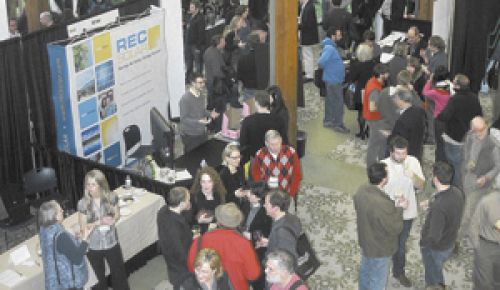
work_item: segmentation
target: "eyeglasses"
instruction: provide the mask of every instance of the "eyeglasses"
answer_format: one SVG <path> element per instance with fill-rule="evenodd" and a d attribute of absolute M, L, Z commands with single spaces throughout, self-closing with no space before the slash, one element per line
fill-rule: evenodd
<path fill-rule="evenodd" d="M 239 156 L 229 156 L 229 158 L 234 160 L 242 158 L 241 157 L 241 155 L 237 155 Z"/>

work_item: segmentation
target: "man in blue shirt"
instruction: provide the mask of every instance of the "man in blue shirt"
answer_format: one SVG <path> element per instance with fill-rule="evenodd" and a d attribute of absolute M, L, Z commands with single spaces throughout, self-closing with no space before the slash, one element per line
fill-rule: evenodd
<path fill-rule="evenodd" d="M 341 33 L 340 29 L 334 27 L 330 27 L 327 32 L 327 36 L 322 42 L 323 49 L 320 57 L 318 60 L 319 67 L 323 69 L 323 74 L 322 78 L 326 85 L 327 94 L 325 100 L 325 111 L 323 123 L 323 126 L 333 128 L 334 131 L 342 133 L 349 133 L 349 129 L 346 128 L 343 122 L 344 107 L 343 98 L 343 92 L 342 83 L 344 82 L 345 74 L 345 69 L 343 61 L 338 52 L 336 44 L 337 37 L 341 37 Z"/>

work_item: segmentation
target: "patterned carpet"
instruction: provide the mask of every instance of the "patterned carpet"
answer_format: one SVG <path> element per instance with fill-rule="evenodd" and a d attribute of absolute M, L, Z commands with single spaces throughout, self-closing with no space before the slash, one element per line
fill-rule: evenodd
<path fill-rule="evenodd" d="M 336 190 L 303 183 L 301 189 L 301 200 L 298 215 L 303 223 L 304 228 L 313 242 L 318 255 L 322 261 L 322 265 L 316 274 L 312 276 L 308 282 L 311 289 L 357 289 L 357 278 L 360 259 L 360 252 L 357 239 L 355 214 L 351 194 Z M 448 289 L 472 289 L 472 264 L 473 254 L 470 248 L 462 247 L 457 255 L 450 258 L 445 264 L 445 279 Z M 418 218 L 414 222 L 409 240 L 407 244 L 407 276 L 415 283 L 411 289 L 425 289 L 424 272 L 420 251 L 418 244 L 422 225 L 425 219 L 425 212 L 420 211 Z M 365 167 L 367 142 L 351 137 L 333 149 L 326 157 L 330 159 Z M 319 97 L 317 89 L 312 85 L 305 85 L 305 99 L 306 107 L 298 109 L 298 121 L 299 125 L 322 116 L 324 105 L 323 99 Z M 423 169 L 428 181 L 434 159 L 434 145 L 424 145 Z M 492 104 L 490 95 L 479 95 L 486 121 L 491 125 L 492 111 Z M 388 283 L 387 289 L 409 289 L 403 287 L 391 276 Z M 427 198 L 425 192 L 416 197 L 419 201 Z"/>
<path fill-rule="evenodd" d="M 303 184 L 301 188 L 301 200 L 298 214 L 303 224 L 303 227 L 313 242 L 318 255 L 322 261 L 322 265 L 317 272 L 309 279 L 308 283 L 311 289 L 357 289 L 357 278 L 360 259 L 360 252 L 357 239 L 355 214 L 352 199 L 350 194 L 331 189 L 316 186 L 309 184 Z M 413 289 L 425 289 L 423 277 L 424 277 L 422 260 L 418 244 L 422 225 L 425 217 L 422 211 L 419 216 L 414 222 L 407 246 L 407 275 L 414 283 Z M 471 271 L 472 256 L 471 252 L 461 250 L 458 255 L 451 258 L 445 265 L 445 280 L 450 289 L 471 289 Z M 403 287 L 391 277 L 389 281 L 387 289 L 409 289 Z"/>

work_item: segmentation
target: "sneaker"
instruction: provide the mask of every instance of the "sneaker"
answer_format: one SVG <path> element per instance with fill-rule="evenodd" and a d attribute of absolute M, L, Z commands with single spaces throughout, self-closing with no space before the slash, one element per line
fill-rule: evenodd
<path fill-rule="evenodd" d="M 333 127 L 333 130 L 340 133 L 346 134 L 350 132 L 351 131 L 344 126 L 345 125 L 339 125 L 341 126 L 337 126 Z"/>
<path fill-rule="evenodd" d="M 333 123 L 329 122 L 323 122 L 323 127 L 328 128 L 333 128 L 334 127 Z"/>
<path fill-rule="evenodd" d="M 407 278 L 405 274 L 402 275 L 398 277 L 395 277 L 395 279 L 397 279 L 400 283 L 403 286 L 408 288 L 412 286 L 412 282 Z"/>

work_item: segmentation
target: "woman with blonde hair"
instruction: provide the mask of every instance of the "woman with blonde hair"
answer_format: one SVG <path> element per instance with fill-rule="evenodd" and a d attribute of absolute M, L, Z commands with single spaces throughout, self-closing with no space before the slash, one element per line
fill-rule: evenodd
<path fill-rule="evenodd" d="M 209 166 L 206 166 L 199 169 L 194 179 L 193 184 L 190 190 L 191 194 L 192 212 L 195 217 L 195 223 L 200 225 L 201 234 L 202 233 L 206 232 L 210 223 L 215 222 L 214 217 L 215 219 L 214 213 L 217 206 L 226 203 L 226 195 L 227 191 L 222 182 L 220 176 L 214 168 Z"/>
<path fill-rule="evenodd" d="M 111 273 L 113 289 L 125 290 L 129 289 L 121 247 L 120 247 L 115 226 L 120 217 L 117 194 L 111 191 L 105 176 L 100 170 L 94 169 L 85 174 L 84 185 L 84 195 L 78 203 L 77 207 L 79 214 L 79 222 L 82 229 L 89 226 L 93 226 L 94 230 L 89 234 L 89 249 L 87 255 L 89 261 L 93 268 L 98 280 L 95 289 L 108 289 L 105 271 L 105 260 L 107 261 Z"/>
<path fill-rule="evenodd" d="M 194 275 L 184 281 L 180 288 L 182 290 L 231 290 L 233 288 L 227 275 L 224 271 L 220 257 L 214 249 L 208 248 L 204 248 L 197 253 L 194 263 Z"/>
<path fill-rule="evenodd" d="M 365 43 L 361 43 L 357 48 L 356 53 L 356 59 L 352 60 L 350 68 L 350 72 L 346 78 L 346 81 L 350 82 L 355 84 L 355 90 L 354 94 L 355 108 L 358 112 L 357 120 L 359 125 L 359 133 L 355 136 L 364 140 L 367 136 L 367 129 L 365 125 L 365 121 L 362 114 L 363 108 L 361 92 L 365 87 L 368 80 L 372 77 L 374 68 L 376 63 L 373 59 L 373 48 L 369 45 Z"/>
<path fill-rule="evenodd" d="M 241 208 L 243 194 L 242 187 L 246 184 L 245 180 L 244 171 L 240 164 L 241 157 L 240 146 L 236 143 L 229 143 L 224 149 L 222 153 L 222 164 L 217 168 L 222 182 L 227 192 L 225 199 L 226 202 L 233 202 Z"/>

